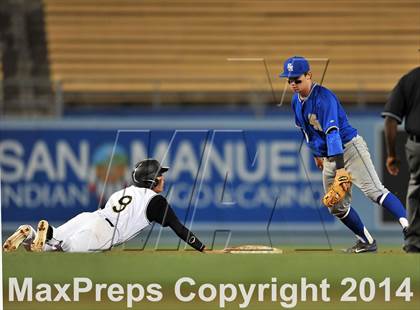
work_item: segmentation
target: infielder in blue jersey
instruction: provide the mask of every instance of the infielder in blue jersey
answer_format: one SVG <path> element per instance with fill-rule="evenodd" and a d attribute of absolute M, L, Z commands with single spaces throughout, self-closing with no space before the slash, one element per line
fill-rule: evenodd
<path fill-rule="evenodd" d="M 302 132 L 308 145 L 314 156 L 317 167 L 322 169 L 324 190 L 327 192 L 337 175 L 349 173 L 353 182 L 369 199 L 389 210 L 399 222 L 405 232 L 408 226 L 405 209 L 397 197 L 384 187 L 379 179 L 372 162 L 368 148 L 364 140 L 350 124 L 347 118 L 346 114 L 337 97 L 332 91 L 312 81 L 312 75 L 308 61 L 304 57 L 294 56 L 284 61 L 284 70 L 280 76 L 288 79 L 289 86 L 294 93 L 292 100 L 292 106 L 295 117 L 295 124 Z M 330 212 L 344 223 L 357 237 L 357 243 L 346 251 L 351 253 L 377 252 L 376 242 L 364 225 L 355 209 L 351 207 L 351 183 L 344 183 L 345 194 L 344 199 L 329 208 Z"/>

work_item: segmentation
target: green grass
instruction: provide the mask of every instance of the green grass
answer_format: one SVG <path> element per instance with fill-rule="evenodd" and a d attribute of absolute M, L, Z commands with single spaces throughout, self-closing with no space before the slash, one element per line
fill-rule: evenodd
<path fill-rule="evenodd" d="M 197 286 L 189 291 L 197 292 L 199 285 L 205 283 L 212 283 L 217 286 L 221 283 L 246 284 L 271 283 L 272 278 L 276 276 L 279 288 L 283 283 L 300 283 L 301 277 L 306 277 L 308 282 L 319 284 L 326 277 L 331 286 L 329 290 L 331 303 L 299 301 L 295 309 L 420 309 L 420 255 L 407 255 L 395 248 L 388 248 L 377 254 L 359 255 L 342 254 L 338 251 L 328 252 L 296 252 L 287 248 L 284 254 L 243 254 L 239 255 L 227 254 L 204 254 L 188 251 L 128 251 L 116 250 L 106 253 L 84 254 L 56 253 L 28 253 L 21 251 L 3 254 L 3 274 L 5 309 L 23 309 L 27 310 L 46 309 L 84 309 L 89 310 L 126 309 L 126 301 L 113 303 L 103 294 L 105 301 L 95 302 L 92 294 L 86 296 L 79 302 L 56 303 L 18 302 L 8 302 L 8 278 L 17 277 L 20 281 L 25 277 L 33 277 L 35 285 L 39 283 L 72 283 L 74 277 L 89 277 L 94 283 L 118 283 L 124 285 L 128 283 L 139 283 L 145 286 L 151 283 L 158 283 L 162 286 L 163 300 L 156 303 L 142 301 L 134 305 L 133 309 L 218 309 L 218 298 L 212 302 L 200 302 L 183 303 L 176 299 L 173 290 L 175 282 L 182 277 L 191 277 L 197 282 Z M 376 283 L 376 298 L 371 302 L 340 302 L 340 297 L 350 285 L 342 286 L 340 281 L 346 277 L 352 277 L 358 280 L 365 277 L 371 277 Z M 415 295 L 409 303 L 400 298 L 396 298 L 393 293 L 406 276 L 411 278 L 411 290 Z M 269 292 L 264 302 L 257 302 L 257 294 L 252 298 L 253 302 L 245 309 L 282 309 L 279 301 L 271 302 Z M 391 277 L 391 302 L 384 302 L 383 289 L 379 289 L 378 284 L 386 277 Z M 227 304 L 226 309 L 238 309 L 238 302 Z M 352 295 L 359 296 L 358 287 Z"/>

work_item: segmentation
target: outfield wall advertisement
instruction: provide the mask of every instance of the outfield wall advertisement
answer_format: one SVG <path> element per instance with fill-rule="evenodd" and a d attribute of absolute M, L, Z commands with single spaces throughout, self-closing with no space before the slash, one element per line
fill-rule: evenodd
<path fill-rule="evenodd" d="M 249 223 L 265 225 L 270 221 L 287 225 L 313 225 L 320 228 L 320 223 L 334 224 L 334 220 L 320 202 L 323 189 L 321 175 L 315 166 L 310 152 L 302 142 L 302 135 L 287 118 L 280 121 L 256 121 L 226 128 L 218 123 L 214 127 L 190 124 L 177 124 L 165 123 L 165 129 L 148 126 L 143 128 L 127 127 L 127 123 L 112 122 L 99 128 L 88 121 L 78 122 L 20 124 L 16 121 L 2 128 L 0 147 L 3 222 L 20 222 L 43 218 L 60 223 L 83 211 L 92 211 L 101 206 L 110 194 L 118 189 L 130 184 L 130 174 L 136 162 L 144 158 L 154 157 L 172 169 L 167 173 L 165 194 L 181 219 L 198 223 Z"/>

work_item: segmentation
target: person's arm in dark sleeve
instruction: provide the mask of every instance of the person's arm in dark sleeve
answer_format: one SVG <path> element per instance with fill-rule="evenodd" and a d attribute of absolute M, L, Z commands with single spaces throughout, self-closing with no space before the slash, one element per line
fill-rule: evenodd
<path fill-rule="evenodd" d="M 403 87 L 404 79 L 402 78 L 397 84 L 392 91 L 384 108 L 384 110 L 381 114 L 382 118 L 390 117 L 396 120 L 398 125 L 402 123 L 406 113 L 407 107 L 407 102 L 406 98 L 404 94 Z"/>
<path fill-rule="evenodd" d="M 384 126 L 385 140 L 387 151 L 386 167 L 389 173 L 394 176 L 398 175 L 399 171 L 400 161 L 396 154 L 396 141 L 398 121 L 394 118 L 390 116 L 386 116 L 385 119 Z"/>
<path fill-rule="evenodd" d="M 381 114 L 385 119 L 384 124 L 384 128 L 385 140 L 387 152 L 386 167 L 389 173 L 394 176 L 398 175 L 399 171 L 400 161 L 396 154 L 396 144 L 397 128 L 399 124 L 401 124 L 405 116 L 406 110 L 406 99 L 404 95 L 403 86 L 403 77 L 397 84 L 394 88 L 385 106 L 384 110 Z"/>
<path fill-rule="evenodd" d="M 156 222 L 160 224 L 164 227 L 169 226 L 178 236 L 192 247 L 197 250 L 202 252 L 205 248 L 205 245 L 189 230 L 180 222 L 175 213 L 168 203 L 164 197 L 160 195 L 156 195 L 156 196 L 152 198 L 148 205 L 146 212 L 147 217 L 150 222 Z"/>

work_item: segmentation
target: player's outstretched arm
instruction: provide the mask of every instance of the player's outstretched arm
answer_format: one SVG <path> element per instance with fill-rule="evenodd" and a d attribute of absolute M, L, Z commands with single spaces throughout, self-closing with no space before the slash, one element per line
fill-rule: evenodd
<path fill-rule="evenodd" d="M 147 208 L 147 217 L 150 222 L 154 221 L 160 224 L 165 227 L 169 226 L 178 236 L 192 247 L 197 250 L 201 252 L 205 250 L 205 245 L 189 230 L 180 222 L 175 213 L 168 203 L 164 197 L 160 195 L 156 195 L 150 202 Z"/>
<path fill-rule="evenodd" d="M 171 219 L 167 222 L 169 227 L 183 240 L 189 244 L 192 247 L 197 250 L 201 252 L 205 250 L 205 245 L 189 230 L 179 221 L 172 209 L 168 206 L 168 214 L 171 213 L 170 217 Z"/>

